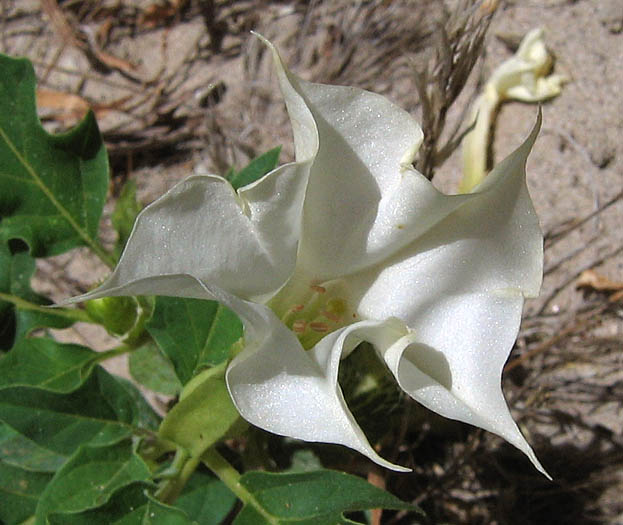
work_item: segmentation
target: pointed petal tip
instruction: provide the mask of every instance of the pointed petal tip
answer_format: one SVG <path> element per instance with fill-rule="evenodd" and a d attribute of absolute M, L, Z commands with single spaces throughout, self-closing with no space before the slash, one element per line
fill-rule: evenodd
<path fill-rule="evenodd" d="M 384 468 L 397 472 L 404 473 L 408 473 L 413 472 L 411 468 L 406 467 L 392 463 L 379 456 L 373 448 L 368 448 L 367 446 L 363 449 L 358 447 L 354 450 L 357 450 L 366 456 L 372 461 L 378 465 Z"/>
<path fill-rule="evenodd" d="M 527 451 L 520 447 L 521 451 L 525 453 L 535 468 L 542 474 L 550 481 L 554 481 L 553 480 L 552 476 L 547 472 L 538 459 L 536 455 L 530 446 L 526 444 L 528 447 Z"/>

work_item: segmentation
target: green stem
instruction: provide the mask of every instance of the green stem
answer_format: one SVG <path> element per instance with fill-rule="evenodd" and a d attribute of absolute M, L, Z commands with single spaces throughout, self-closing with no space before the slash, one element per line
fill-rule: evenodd
<path fill-rule="evenodd" d="M 136 349 L 135 347 L 128 345 L 123 344 L 115 348 L 105 351 L 98 353 L 97 362 L 101 362 L 130 352 Z"/>
<path fill-rule="evenodd" d="M 174 502 L 181 493 L 184 487 L 198 466 L 201 460 L 199 457 L 193 457 L 181 449 L 178 449 L 171 468 L 175 470 L 175 475 L 164 481 L 155 494 L 156 498 L 165 503 L 170 504 Z"/>
<path fill-rule="evenodd" d="M 11 294 L 0 293 L 0 300 L 14 304 L 17 307 L 23 310 L 35 311 L 46 314 L 64 318 L 75 321 L 93 323 L 93 321 L 85 311 L 77 309 L 52 308 L 36 304 Z"/>
<path fill-rule="evenodd" d="M 240 482 L 240 474 L 214 447 L 209 449 L 203 454 L 201 458 L 204 463 L 245 505 L 250 505 L 270 524 L 278 525 L 278 521 L 275 517 L 268 513 L 264 507 L 257 501 L 253 494 L 248 491 Z"/>

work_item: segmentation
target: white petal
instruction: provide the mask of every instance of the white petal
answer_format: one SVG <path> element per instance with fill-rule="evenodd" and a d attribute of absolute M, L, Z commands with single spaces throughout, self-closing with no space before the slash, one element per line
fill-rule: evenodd
<path fill-rule="evenodd" d="M 520 295 L 466 294 L 447 298 L 434 303 L 410 325 L 417 342 L 405 349 L 396 345 L 384 354 L 385 359 L 400 385 L 408 394 L 428 408 L 446 417 L 466 422 L 499 435 L 525 453 L 540 472 L 548 476 L 515 423 L 507 407 L 501 388 L 501 373 L 516 337 L 520 322 L 523 299 Z"/>
<path fill-rule="evenodd" d="M 281 85 L 294 130 L 297 147 L 297 162 L 279 167 L 255 182 L 235 192 L 228 182 L 217 176 L 192 177 L 178 184 L 139 214 L 132 233 L 117 268 L 97 292 L 119 288 L 135 281 L 163 275 L 187 274 L 244 299 L 264 301 L 277 291 L 287 280 L 294 270 L 302 223 L 303 204 L 311 167 L 318 148 L 317 132 L 314 121 L 302 98 L 293 90 L 288 82 L 282 80 Z M 286 77 L 277 53 L 273 47 L 276 69 L 281 80 Z M 95 297 L 91 293 L 81 299 Z"/>
<path fill-rule="evenodd" d="M 259 34 L 253 33 L 270 49 L 273 59 L 275 70 L 290 119 L 293 132 L 296 160 L 303 161 L 314 158 L 318 151 L 318 132 L 315 121 L 305 101 L 296 88 L 297 78 L 291 74 L 283 62 L 277 50 L 272 43 Z"/>
<path fill-rule="evenodd" d="M 292 332 L 274 317 L 266 334 L 256 338 L 251 345 L 245 337 L 246 349 L 231 363 L 226 376 L 230 392 L 235 405 L 243 417 L 252 424 L 274 433 L 308 441 L 341 444 L 357 450 L 382 466 L 403 472 L 409 470 L 392 464 L 379 457 L 369 443 L 347 407 L 337 381 L 338 363 L 343 352 L 350 350 L 362 340 L 371 337 L 370 332 L 381 330 L 383 323 L 365 322 L 331 333 L 320 341 L 313 350 L 305 352 Z"/>
<path fill-rule="evenodd" d="M 525 160 L 538 130 L 536 126 L 527 141 L 492 171 L 476 189 L 476 193 L 457 197 L 464 200 L 462 205 L 408 247 L 378 267 L 351 277 L 350 289 L 360 293 L 359 312 L 364 318 L 383 319 L 394 316 L 408 323 L 427 310 L 430 304 L 447 296 L 473 292 L 493 292 L 501 290 L 517 290 L 525 296 L 534 296 L 538 294 L 542 278 L 542 236 L 536 215 L 525 184 Z"/>
<path fill-rule="evenodd" d="M 328 279 L 353 272 L 377 262 L 403 247 L 457 207 L 462 201 L 443 196 L 420 174 L 409 167 L 422 141 L 422 130 L 409 114 L 379 95 L 355 88 L 323 85 L 306 82 L 284 69 L 280 81 L 284 94 L 293 91 L 301 95 L 314 118 L 319 136 L 319 150 L 313 165 L 306 197 L 302 245 L 299 251 L 299 264 L 321 280 Z M 295 126 L 295 144 L 298 135 Z"/>
<path fill-rule="evenodd" d="M 286 281 L 294 269 L 300 229 L 300 218 L 310 163 L 294 163 L 280 167 L 247 188 L 242 189 L 239 197 L 228 182 L 217 176 L 192 177 L 178 184 L 162 197 L 144 209 L 138 217 L 131 236 L 117 267 L 100 289 L 113 289 L 138 280 L 163 275 L 188 274 L 243 298 L 255 298 L 274 293 Z"/>
<path fill-rule="evenodd" d="M 523 296 L 538 294 L 542 272 L 542 236 L 525 184 L 524 162 L 538 130 L 536 126 L 529 139 L 490 174 L 465 203 L 414 243 L 375 271 L 371 270 L 350 278 L 350 290 L 359 290 L 358 314 L 369 319 L 399 318 L 416 333 L 418 342 L 425 345 L 387 359 L 403 388 L 424 404 L 446 416 L 469 422 L 500 434 L 535 460 L 534 455 L 510 418 L 500 388 L 501 367 L 507 359 L 518 331 Z"/>

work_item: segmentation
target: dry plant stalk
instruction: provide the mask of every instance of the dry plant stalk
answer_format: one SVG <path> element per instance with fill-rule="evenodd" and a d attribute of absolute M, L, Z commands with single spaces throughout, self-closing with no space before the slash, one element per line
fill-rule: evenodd
<path fill-rule="evenodd" d="M 433 47 L 432 57 L 424 69 L 415 69 L 415 82 L 422 107 L 422 125 L 424 133 L 424 141 L 420 149 L 417 167 L 430 181 L 433 177 L 435 170 L 459 145 L 466 130 L 460 133 L 458 125 L 443 146 L 439 145 L 441 135 L 445 128 L 447 112 L 462 91 L 482 51 L 485 36 L 498 2 L 486 1 L 462 0 L 452 9 L 445 8 L 443 18 L 438 24 L 437 32 L 438 38 Z"/>

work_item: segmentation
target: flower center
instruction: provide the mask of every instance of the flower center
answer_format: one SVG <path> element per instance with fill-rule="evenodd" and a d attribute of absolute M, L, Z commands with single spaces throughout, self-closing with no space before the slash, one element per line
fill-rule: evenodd
<path fill-rule="evenodd" d="M 326 335 L 358 320 L 358 316 L 351 308 L 347 300 L 348 295 L 345 283 L 341 278 L 321 283 L 310 282 L 292 281 L 273 298 L 268 302 L 268 306 L 277 314 L 284 324 L 294 332 L 304 349 L 309 350 Z"/>

